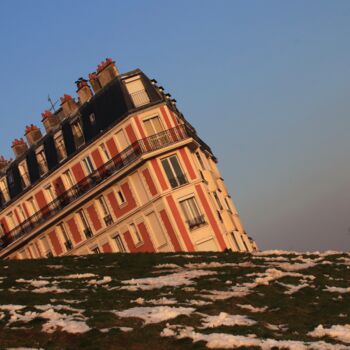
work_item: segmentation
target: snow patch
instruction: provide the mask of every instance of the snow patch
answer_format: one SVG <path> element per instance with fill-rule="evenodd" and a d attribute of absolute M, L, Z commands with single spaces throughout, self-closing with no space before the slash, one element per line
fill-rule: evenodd
<path fill-rule="evenodd" d="M 342 342 L 346 343 L 350 343 L 350 324 L 345 324 L 347 325 L 334 325 L 329 328 L 324 328 L 323 325 L 320 325 L 310 332 L 307 334 L 313 337 L 319 337 L 328 336 Z"/>
<path fill-rule="evenodd" d="M 150 324 L 159 323 L 165 321 L 169 319 L 173 319 L 181 315 L 189 316 L 196 309 L 192 308 L 177 307 L 159 306 L 154 307 L 136 307 L 132 308 L 122 311 L 116 311 L 113 313 L 120 317 L 125 318 L 140 318 L 144 320 L 146 324 Z"/>

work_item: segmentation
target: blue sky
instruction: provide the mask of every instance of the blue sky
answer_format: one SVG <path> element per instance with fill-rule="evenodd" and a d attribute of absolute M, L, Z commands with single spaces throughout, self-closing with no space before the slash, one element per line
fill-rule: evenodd
<path fill-rule="evenodd" d="M 48 107 L 47 94 L 56 100 L 65 93 L 75 94 L 74 80 L 94 70 L 99 62 L 106 57 L 113 57 L 122 73 L 138 67 L 157 80 L 177 99 L 179 108 L 213 149 L 219 160 L 219 165 L 248 232 L 254 237 L 262 248 L 280 248 L 306 250 L 350 249 L 350 157 L 349 153 L 350 107 L 350 1 L 215 1 L 198 0 L 169 2 L 161 1 L 65 1 L 5 1 L 1 3 L 0 22 L 1 54 L 0 59 L 1 72 L 0 95 L 1 106 L 0 153 L 8 157 L 12 156 L 10 146 L 12 139 L 23 136 L 25 125 L 32 122 L 40 126 L 40 113 Z"/>

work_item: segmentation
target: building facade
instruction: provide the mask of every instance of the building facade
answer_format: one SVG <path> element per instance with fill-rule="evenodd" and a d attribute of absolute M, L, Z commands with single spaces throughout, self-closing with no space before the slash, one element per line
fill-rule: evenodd
<path fill-rule="evenodd" d="M 200 139 L 195 130 L 178 110 L 175 102 L 155 80 L 151 80 L 139 69 L 121 75 L 113 61 L 109 58 L 98 66 L 96 72 L 89 75 L 89 81 L 81 78 L 76 82 L 78 99 L 63 95 L 59 111 L 42 113 L 45 136 L 35 124 L 27 126 L 25 132 L 26 142 L 23 138 L 14 140 L 12 146 L 16 159 L 10 162 L 0 157 L 0 259 L 30 259 L 54 256 L 117 252 L 140 252 L 223 251 L 227 249 L 234 251 L 252 251 L 257 249 L 255 242 L 246 234 L 237 211 L 217 167 L 217 161 L 210 148 Z"/>

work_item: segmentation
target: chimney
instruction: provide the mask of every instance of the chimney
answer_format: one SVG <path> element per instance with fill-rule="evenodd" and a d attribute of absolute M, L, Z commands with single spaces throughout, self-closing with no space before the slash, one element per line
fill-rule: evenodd
<path fill-rule="evenodd" d="M 28 150 L 28 146 L 23 139 L 23 138 L 19 139 L 15 139 L 12 143 L 12 148 L 16 158 L 20 157 L 23 154 Z"/>
<path fill-rule="evenodd" d="M 116 66 L 114 61 L 110 58 L 106 58 L 106 60 L 102 62 L 101 63 L 97 68 L 97 76 L 102 87 L 106 85 L 112 80 L 119 75 L 119 72 Z"/>
<path fill-rule="evenodd" d="M 88 84 L 87 80 L 83 79 L 84 78 L 79 78 L 77 82 L 76 80 L 77 87 L 77 91 L 76 92 L 78 93 L 80 104 L 82 105 L 86 102 L 90 100 L 92 98 L 93 94 L 89 85 Z"/>
<path fill-rule="evenodd" d="M 64 96 L 60 98 L 61 102 L 61 106 L 63 111 L 64 116 L 67 117 L 71 116 L 78 108 L 78 106 L 74 99 L 69 95 L 68 94 L 64 94 Z"/>
<path fill-rule="evenodd" d="M 101 88 L 102 87 L 98 78 L 97 74 L 95 72 L 90 74 L 89 73 L 89 77 L 90 83 L 95 93 L 97 93 Z"/>
<path fill-rule="evenodd" d="M 42 134 L 40 129 L 36 126 L 32 124 L 30 126 L 26 126 L 25 133 L 29 146 L 31 146 L 35 144 L 42 138 Z"/>
<path fill-rule="evenodd" d="M 2 156 L 0 156 L 0 171 L 6 168 L 10 162 L 7 160 Z"/>
<path fill-rule="evenodd" d="M 42 122 L 44 126 L 47 133 L 51 132 L 54 129 L 60 124 L 60 119 L 54 114 L 50 111 L 46 110 L 41 114 L 42 116 Z"/>

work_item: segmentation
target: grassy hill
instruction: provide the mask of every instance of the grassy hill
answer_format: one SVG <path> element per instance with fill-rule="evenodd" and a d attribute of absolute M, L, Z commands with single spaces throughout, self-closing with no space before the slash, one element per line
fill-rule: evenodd
<path fill-rule="evenodd" d="M 31 261 L 0 261 L 0 349 L 21 348 L 50 349 L 170 349 L 174 350 L 215 348 L 266 349 L 350 349 L 350 254 L 333 252 L 319 253 L 294 253 L 271 251 L 253 255 L 235 253 L 158 254 L 114 254 L 59 258 Z"/>

